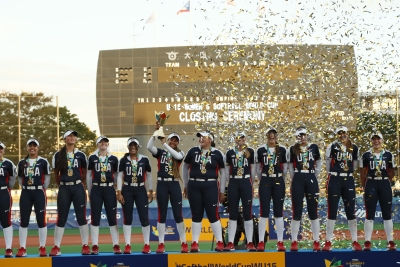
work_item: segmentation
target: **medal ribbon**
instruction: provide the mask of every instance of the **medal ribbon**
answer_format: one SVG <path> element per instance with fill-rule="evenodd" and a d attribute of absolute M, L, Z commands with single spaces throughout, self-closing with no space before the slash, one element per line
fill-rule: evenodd
<path fill-rule="evenodd" d="M 342 157 L 342 161 L 343 161 L 346 166 L 347 164 L 347 160 L 348 160 L 347 156 L 346 147 L 341 143 L 339 143 L 341 151 L 343 156 Z"/>
<path fill-rule="evenodd" d="M 375 152 L 373 157 L 375 165 L 375 169 L 378 171 L 380 171 L 381 165 L 382 165 L 383 157 L 383 149 L 380 153 L 379 160 L 378 162 L 375 154 Z"/>
<path fill-rule="evenodd" d="M 34 172 L 34 169 L 37 162 L 37 157 L 33 164 L 31 167 L 29 160 L 28 162 L 29 166 L 28 164 L 28 178 L 31 180 L 33 176 Z M 0 167 L 1 169 L 1 164 Z"/>
<path fill-rule="evenodd" d="M 132 171 L 132 175 L 134 173 L 137 173 L 137 169 L 138 163 L 136 159 L 135 160 L 131 160 Z M 138 160 L 138 157 L 137 158 Z"/>
<path fill-rule="evenodd" d="M 108 159 L 108 155 L 107 155 L 104 162 L 102 162 L 100 156 L 99 158 L 101 170 L 101 174 L 104 175 L 105 175 L 106 170 L 107 172 Z"/>
<path fill-rule="evenodd" d="M 308 164 L 309 151 L 307 146 L 305 151 L 301 150 L 302 159 L 303 167 L 308 165 L 307 162 Z"/>
<path fill-rule="evenodd" d="M 168 150 L 166 150 L 167 154 L 166 153 L 166 158 L 169 170 L 170 171 L 172 171 L 172 167 L 173 163 L 172 156 Z"/>
<path fill-rule="evenodd" d="M 69 157 L 68 154 L 68 152 L 66 156 L 67 157 L 68 165 L 68 169 L 71 170 L 72 170 L 73 163 L 74 159 L 74 152 L 70 153 L 72 154 L 72 157 Z"/>
<path fill-rule="evenodd" d="M 205 154 L 204 155 L 202 148 L 201 151 L 201 156 L 202 154 L 201 158 L 202 168 L 205 169 L 205 167 L 208 162 L 208 157 L 210 153 L 211 155 L 211 147 L 208 152 Z"/>
<path fill-rule="evenodd" d="M 238 168 L 242 168 L 244 159 L 244 154 L 243 152 L 241 156 L 239 156 L 239 150 L 238 152 L 237 148 L 235 148 L 236 157 L 237 161 L 237 166 Z"/>
<path fill-rule="evenodd" d="M 268 154 L 268 161 L 269 167 L 270 169 L 274 167 L 275 157 L 276 159 L 276 153 L 270 151 L 268 145 L 266 145 L 266 149 Z"/>

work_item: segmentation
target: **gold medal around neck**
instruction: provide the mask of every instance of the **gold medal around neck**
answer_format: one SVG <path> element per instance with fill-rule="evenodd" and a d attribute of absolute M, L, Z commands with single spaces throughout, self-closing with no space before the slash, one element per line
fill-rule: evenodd
<path fill-rule="evenodd" d="M 303 170 L 308 170 L 308 164 L 303 164 Z"/>
<path fill-rule="evenodd" d="M 380 177 L 382 174 L 383 173 L 379 170 L 378 169 L 375 173 L 376 178 L 377 177 Z"/>
<path fill-rule="evenodd" d="M 349 169 L 349 168 L 346 164 L 343 168 L 343 170 L 347 172 Z"/>
<path fill-rule="evenodd" d="M 173 171 L 171 169 L 168 173 L 169 175 L 173 175 Z"/>
<path fill-rule="evenodd" d="M 33 185 L 33 180 L 34 179 L 30 178 L 28 180 L 28 185 Z"/>
<path fill-rule="evenodd" d="M 73 176 L 73 170 L 72 169 L 68 169 L 68 176 Z"/>
<path fill-rule="evenodd" d="M 207 170 L 204 168 L 202 168 L 201 171 L 202 174 L 206 174 Z"/>
<path fill-rule="evenodd" d="M 101 173 L 101 182 L 104 182 L 102 183 L 106 182 L 106 177 L 105 173 Z"/>
<path fill-rule="evenodd" d="M 133 178 L 133 183 L 137 183 L 137 177 L 135 175 Z"/>
<path fill-rule="evenodd" d="M 272 167 L 270 167 L 268 171 L 269 176 L 270 175 L 273 175 L 274 173 L 274 168 Z"/>
<path fill-rule="evenodd" d="M 238 168 L 237 173 L 238 176 L 242 176 L 244 173 L 244 172 L 243 168 Z"/>

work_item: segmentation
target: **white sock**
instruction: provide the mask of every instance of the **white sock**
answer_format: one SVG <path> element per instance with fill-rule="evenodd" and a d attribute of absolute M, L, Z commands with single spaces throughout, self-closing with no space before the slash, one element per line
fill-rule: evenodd
<path fill-rule="evenodd" d="M 291 234 L 292 242 L 298 240 L 298 234 L 300 225 L 300 221 L 294 220 L 292 220 L 291 223 Z"/>
<path fill-rule="evenodd" d="M 259 242 L 264 242 L 265 236 L 266 227 L 268 219 L 268 218 L 261 217 L 259 220 L 258 228 L 259 232 Z"/>
<path fill-rule="evenodd" d="M 315 219 L 317 220 L 310 220 L 311 224 L 311 225 L 313 236 L 314 241 L 318 241 L 319 242 L 320 227 L 320 223 L 319 219 Z"/>
<path fill-rule="evenodd" d="M 92 245 L 96 245 L 98 246 L 99 229 L 99 226 L 95 226 L 91 225 L 90 229 L 90 233 L 91 237 Z"/>
<path fill-rule="evenodd" d="M 352 219 L 354 220 L 348 220 L 348 224 L 352 239 L 353 243 L 355 241 L 357 241 L 357 223 L 356 219 Z"/>
<path fill-rule="evenodd" d="M 42 228 L 40 228 L 38 229 L 39 239 L 40 247 L 44 247 L 46 246 L 47 236 L 47 226 L 46 226 Z"/>
<path fill-rule="evenodd" d="M 277 238 L 279 242 L 283 241 L 284 225 L 283 217 L 277 217 L 279 218 L 275 218 L 275 222 L 277 234 Z"/>
<path fill-rule="evenodd" d="M 116 225 L 112 226 L 110 226 L 110 231 L 112 239 L 113 245 L 119 245 L 119 237 L 118 226 Z"/>
<path fill-rule="evenodd" d="M 220 220 L 217 221 L 213 223 L 211 223 L 212 230 L 217 242 L 221 241 L 222 243 L 222 228 Z"/>
<path fill-rule="evenodd" d="M 249 220 L 244 222 L 245 232 L 247 240 L 247 244 L 248 243 L 253 241 L 253 220 Z"/>
<path fill-rule="evenodd" d="M 3 232 L 5 241 L 6 249 L 10 249 L 12 248 L 13 234 L 13 228 L 11 224 L 9 227 L 5 228 L 3 228 Z"/>
<path fill-rule="evenodd" d="M 333 235 L 335 224 L 335 222 L 336 220 L 327 219 L 326 226 L 326 235 L 325 240 L 328 241 L 332 241 Z M 349 220 L 349 224 L 350 226 L 350 222 Z"/>
<path fill-rule="evenodd" d="M 27 232 L 28 229 L 23 227 L 20 227 L 19 230 L 19 237 L 20 247 L 26 248 Z"/>
<path fill-rule="evenodd" d="M 161 223 L 157 222 L 157 228 L 158 232 L 159 244 L 164 243 L 165 233 L 165 223 Z"/>
<path fill-rule="evenodd" d="M 143 236 L 144 240 L 144 244 L 145 244 L 149 245 L 150 233 L 150 226 L 145 226 L 147 227 L 142 227 Z"/>
<path fill-rule="evenodd" d="M 364 233 L 365 241 L 371 241 L 371 238 L 373 229 L 373 225 L 374 221 L 372 220 L 365 219 L 364 224 Z"/>
<path fill-rule="evenodd" d="M 389 241 L 393 241 L 393 223 L 392 219 L 388 220 L 384 220 L 384 228 L 387 238 L 388 243 Z"/>
<path fill-rule="evenodd" d="M 82 245 L 88 245 L 89 243 L 89 229 L 88 224 L 84 224 L 86 225 L 79 226 L 79 228 L 81 236 L 82 241 Z"/>
<path fill-rule="evenodd" d="M 200 234 L 201 234 L 201 230 L 202 222 L 193 222 L 192 220 L 192 242 L 194 242 L 198 243 Z"/>
<path fill-rule="evenodd" d="M 131 239 L 131 225 L 123 225 L 123 229 L 125 241 L 126 245 L 130 245 Z"/>
<path fill-rule="evenodd" d="M 237 221 L 235 220 L 229 220 L 228 227 L 228 238 L 229 242 L 234 242 L 234 238 L 236 233 L 237 225 Z"/>
<path fill-rule="evenodd" d="M 175 224 L 177 225 L 177 230 L 179 234 L 181 242 L 184 243 L 186 243 L 186 239 L 185 226 L 183 222 Z"/>
<path fill-rule="evenodd" d="M 58 247 L 60 247 L 61 241 L 64 233 L 64 229 L 66 228 L 62 227 L 55 226 L 54 237 L 54 245 Z"/>

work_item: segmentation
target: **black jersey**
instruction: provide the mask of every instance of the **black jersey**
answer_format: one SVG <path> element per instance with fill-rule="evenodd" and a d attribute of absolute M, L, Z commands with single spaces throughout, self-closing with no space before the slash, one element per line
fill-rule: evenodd
<path fill-rule="evenodd" d="M 343 145 L 339 142 L 336 141 L 331 144 L 328 147 L 325 154 L 327 159 L 330 159 L 330 172 L 337 172 L 354 173 L 353 162 L 359 159 L 359 150 L 357 145 L 353 144 L 352 149 L 348 150 L 345 145 Z"/>
<path fill-rule="evenodd" d="M 22 178 L 21 185 L 25 186 L 38 185 L 44 185 L 45 181 L 45 175 L 50 174 L 50 165 L 47 159 L 38 156 L 33 162 L 29 159 L 19 161 L 17 170 L 18 176 Z"/>
<path fill-rule="evenodd" d="M 261 172 L 266 175 L 269 171 L 271 165 L 273 166 L 274 174 L 283 173 L 283 163 L 287 163 L 288 162 L 287 155 L 287 149 L 279 144 L 279 155 L 276 150 L 276 146 L 274 146 L 275 150 L 273 153 L 270 152 L 266 145 L 263 145 L 258 148 L 256 153 L 257 157 L 257 163 L 261 163 Z"/>
<path fill-rule="evenodd" d="M 383 153 L 375 154 L 371 149 L 363 154 L 361 159 L 360 162 L 360 168 L 367 168 L 368 171 L 367 174 L 368 177 L 387 177 L 389 176 L 388 171 L 389 168 L 396 168 L 396 164 L 393 157 L 392 153 L 383 149 L 382 152 Z M 382 173 L 380 174 L 379 175 L 379 170 Z M 378 174 L 376 174 L 377 170 Z"/>
<path fill-rule="evenodd" d="M 294 152 L 294 146 L 290 146 L 290 153 L 289 162 L 293 164 L 294 168 L 298 170 L 315 170 L 316 162 L 317 161 L 321 159 L 320 152 L 318 146 L 315 144 L 309 144 L 306 149 L 298 155 L 297 156 Z"/>
<path fill-rule="evenodd" d="M 1 166 L 0 167 L 0 187 L 8 186 L 9 182 L 10 176 L 16 176 L 16 169 L 14 163 L 9 160 L 5 158 L 4 157 L 2 161 L 0 161 Z"/>
<path fill-rule="evenodd" d="M 88 170 L 92 170 L 92 182 L 97 183 L 105 182 L 107 183 L 114 182 L 115 176 L 114 178 L 114 173 L 119 171 L 118 170 L 118 165 L 119 161 L 117 157 L 111 154 L 106 154 L 108 155 L 104 157 L 100 157 L 98 154 L 98 151 L 90 155 L 88 161 Z"/>
<path fill-rule="evenodd" d="M 184 160 L 184 162 L 190 165 L 190 169 L 189 176 L 193 178 L 218 178 L 218 171 L 225 167 L 224 161 L 224 157 L 221 151 L 212 147 L 207 151 L 205 155 L 202 155 L 202 149 L 199 147 L 192 147 L 188 152 Z"/>
<path fill-rule="evenodd" d="M 246 149 L 249 151 L 250 155 L 247 159 L 244 154 L 245 153 L 240 152 L 235 149 L 231 149 L 226 152 L 226 166 L 230 166 L 229 172 L 230 178 L 235 177 L 233 176 L 251 177 L 251 164 L 255 164 L 255 156 L 254 149 L 249 147 Z"/>
<path fill-rule="evenodd" d="M 72 164 L 68 168 L 67 170 L 62 173 L 60 173 L 60 181 L 65 182 L 72 182 L 78 180 L 82 180 L 87 177 L 82 177 L 82 171 L 83 169 L 87 169 L 87 158 L 85 154 L 81 151 L 77 149 L 74 149 L 73 158 L 71 153 L 69 156 L 67 152 L 67 157 L 63 160 L 71 162 L 67 165 Z M 52 163 L 54 169 L 56 169 L 56 163 L 59 155 L 59 151 L 58 151 L 54 154 L 53 158 Z M 72 171 L 72 173 L 69 172 L 70 168 Z M 71 176 L 68 174 L 72 174 Z"/>
<path fill-rule="evenodd" d="M 123 172 L 123 181 L 129 183 L 145 183 L 146 181 L 146 172 L 151 172 L 151 168 L 149 160 L 146 156 L 139 154 L 138 158 L 137 159 L 132 161 L 129 155 L 120 159 L 119 170 L 121 172 Z"/>
<path fill-rule="evenodd" d="M 172 156 L 167 149 L 161 149 L 157 148 L 157 154 L 153 155 L 154 158 L 157 158 L 158 168 L 158 174 L 157 172 L 158 177 L 167 178 L 174 178 L 172 170 Z M 183 151 L 178 152 L 182 155 L 182 159 L 177 161 L 180 168 L 181 162 L 182 164 L 184 154 Z"/>

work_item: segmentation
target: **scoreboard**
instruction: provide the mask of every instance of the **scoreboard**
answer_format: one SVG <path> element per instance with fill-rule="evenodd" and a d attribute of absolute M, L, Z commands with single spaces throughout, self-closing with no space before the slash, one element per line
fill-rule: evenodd
<path fill-rule="evenodd" d="M 306 125 L 314 131 L 320 131 L 322 126 L 343 123 L 351 130 L 355 129 L 357 114 L 358 91 L 355 55 L 353 46 L 336 45 L 216 45 L 214 46 L 194 46 L 142 48 L 99 51 L 96 85 L 96 95 L 98 119 L 101 134 L 111 137 L 124 137 L 134 135 L 148 135 L 153 133 L 155 124 L 154 111 L 164 111 L 170 117 L 167 123 L 169 129 L 189 134 L 195 132 L 197 128 L 213 127 L 220 131 L 227 131 L 234 126 L 255 129 L 269 124 L 279 128 L 292 130 L 296 125 Z"/>

